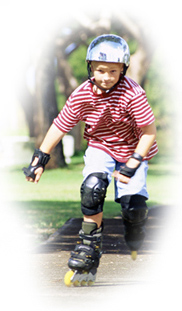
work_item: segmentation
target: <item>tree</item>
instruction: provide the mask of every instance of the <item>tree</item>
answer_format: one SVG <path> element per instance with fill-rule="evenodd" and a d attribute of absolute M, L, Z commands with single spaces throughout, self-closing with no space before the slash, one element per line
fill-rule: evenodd
<path fill-rule="evenodd" d="M 35 108 L 36 112 L 34 116 L 34 120 L 36 143 L 36 147 L 39 147 L 48 129 L 52 123 L 53 119 L 58 115 L 58 110 L 56 97 L 55 90 L 55 86 L 54 53 L 54 46 L 50 44 L 50 47 L 45 50 L 41 58 L 37 67 L 36 82 L 36 106 Z M 51 168 L 55 168 L 60 166 L 63 167 L 66 165 L 63 150 L 62 140 L 56 147 L 53 151 L 51 155 L 51 160 L 46 167 Z"/>

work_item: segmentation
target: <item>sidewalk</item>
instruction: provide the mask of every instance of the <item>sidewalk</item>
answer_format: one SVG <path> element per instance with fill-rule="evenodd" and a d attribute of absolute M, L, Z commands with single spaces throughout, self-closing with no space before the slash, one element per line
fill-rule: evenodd
<path fill-rule="evenodd" d="M 82 218 L 71 218 L 59 229 L 55 233 L 51 235 L 47 241 L 43 243 L 35 249 L 35 252 L 40 253 L 51 253 L 63 251 L 69 251 L 69 252 L 73 250 L 78 239 L 78 233 L 81 227 Z M 130 254 L 130 253 L 124 241 L 123 232 L 124 228 L 123 227 L 122 220 L 119 216 L 118 218 L 108 219 L 104 219 L 103 245 L 103 253 L 106 254 Z M 152 254 L 157 247 L 158 241 L 156 237 L 160 235 L 160 231 L 164 225 L 163 221 L 165 216 L 165 212 L 167 211 L 167 207 L 162 206 L 155 208 L 149 210 L 149 216 L 148 221 L 146 227 L 146 238 L 140 251 L 138 252 L 141 254 Z"/>
<path fill-rule="evenodd" d="M 146 228 L 147 229 L 146 238 L 141 249 L 138 254 L 136 261 L 131 261 L 130 253 L 125 244 L 123 236 L 123 227 L 121 218 L 108 219 L 104 219 L 103 249 L 103 253 L 94 286 L 90 287 L 78 287 L 67 288 L 64 284 L 64 274 L 68 271 L 67 262 L 70 255 L 70 251 L 74 249 L 78 236 L 81 225 L 82 219 L 78 219 L 72 218 L 67 221 L 64 226 L 51 235 L 48 240 L 35 249 L 31 256 L 34 272 L 36 276 L 38 286 L 40 290 L 39 297 L 46 305 L 51 305 L 50 311 L 57 310 L 58 306 L 62 306 L 61 310 L 79 310 L 83 308 L 87 310 L 93 310 L 92 303 L 97 304 L 99 309 L 100 304 L 106 303 L 108 307 L 113 304 L 118 295 L 126 294 L 122 298 L 123 304 L 128 294 L 129 296 L 132 291 L 136 292 L 145 290 L 148 282 L 148 277 L 155 266 L 157 259 L 160 254 L 161 236 L 170 208 L 162 206 L 150 209 L 149 213 L 149 217 Z"/>

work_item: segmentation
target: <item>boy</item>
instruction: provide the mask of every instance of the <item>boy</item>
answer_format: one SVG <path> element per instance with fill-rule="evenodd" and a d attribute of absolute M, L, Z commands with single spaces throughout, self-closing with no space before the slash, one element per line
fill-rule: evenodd
<path fill-rule="evenodd" d="M 96 273 L 101 255 L 101 245 L 103 226 L 102 218 L 103 214 L 103 206 L 107 188 L 113 176 L 115 180 L 115 201 L 121 204 L 122 214 L 125 230 L 125 240 L 132 253 L 133 260 L 136 256 L 136 252 L 140 247 L 145 235 L 144 227 L 148 211 L 146 203 L 148 196 L 146 187 L 147 163 L 157 152 L 155 120 L 144 91 L 137 83 L 125 76 L 130 60 L 129 48 L 124 39 L 115 35 L 102 35 L 93 40 L 88 49 L 86 58 L 88 73 L 88 79 L 71 94 L 62 110 L 54 121 L 39 149 L 35 151 L 31 163 L 28 168 L 24 168 L 24 172 L 28 181 L 37 183 L 42 175 L 45 166 L 49 160 L 51 151 L 63 137 L 67 133 L 81 120 L 85 122 L 84 138 L 88 141 L 88 147 L 84 156 L 85 166 L 83 172 L 84 179 L 81 188 L 81 207 L 83 215 L 82 227 L 79 233 L 81 241 L 71 254 L 68 264 L 71 270 L 65 277 L 65 285 L 89 284 L 95 281 Z"/>

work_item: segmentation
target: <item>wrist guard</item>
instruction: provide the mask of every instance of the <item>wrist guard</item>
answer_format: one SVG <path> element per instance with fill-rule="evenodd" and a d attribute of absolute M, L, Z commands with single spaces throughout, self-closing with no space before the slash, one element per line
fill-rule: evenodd
<path fill-rule="evenodd" d="M 34 173 L 37 168 L 42 167 L 44 171 L 46 165 L 50 159 L 50 155 L 41 151 L 40 149 L 35 149 L 32 159 L 31 163 L 30 164 L 26 169 L 25 166 L 22 170 L 24 171 L 24 174 L 28 177 L 32 177 L 30 178 L 35 179 L 36 175 Z M 34 160 L 37 156 L 38 160 L 38 163 L 36 165 L 32 166 L 32 164 Z"/>
<path fill-rule="evenodd" d="M 137 167 L 136 168 L 132 168 L 128 167 L 125 163 L 125 165 L 120 167 L 120 169 L 119 173 L 130 178 L 133 177 L 136 171 L 139 167 L 140 166 L 143 159 L 143 157 L 137 153 L 135 151 L 130 158 L 133 158 L 139 161 L 139 163 Z"/>
<path fill-rule="evenodd" d="M 136 168 L 129 168 L 125 163 L 125 165 L 120 167 L 120 169 L 119 173 L 130 178 L 134 176 L 135 173 L 139 166 Z"/>
<path fill-rule="evenodd" d="M 137 160 L 141 163 L 143 159 L 143 157 L 139 154 L 135 152 L 134 152 L 131 157 L 132 158 L 136 159 Z"/>

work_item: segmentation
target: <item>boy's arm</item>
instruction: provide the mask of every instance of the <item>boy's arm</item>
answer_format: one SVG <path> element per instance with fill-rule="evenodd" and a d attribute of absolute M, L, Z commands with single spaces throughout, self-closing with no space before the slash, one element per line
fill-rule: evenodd
<path fill-rule="evenodd" d="M 155 123 L 152 123 L 152 124 L 141 128 L 143 134 L 141 137 L 135 150 L 135 153 L 139 154 L 141 157 L 145 157 L 149 151 L 153 144 L 156 138 L 156 130 Z M 130 179 L 130 177 L 128 177 L 119 173 L 118 171 L 115 171 L 113 174 L 114 177 L 120 181 L 124 183 L 128 183 Z M 140 161 L 139 161 L 134 158 L 129 158 L 126 164 L 127 166 L 128 167 L 134 169 L 138 167 L 140 163 Z"/>
<path fill-rule="evenodd" d="M 65 133 L 60 130 L 53 124 L 52 124 L 47 133 L 39 149 L 43 152 L 50 154 L 51 152 L 54 148 L 64 136 L 67 133 Z"/>
<path fill-rule="evenodd" d="M 60 130 L 53 124 L 52 124 L 47 133 L 39 149 L 44 153 L 48 154 L 52 153 L 51 152 L 54 148 L 64 136 L 66 134 Z M 38 183 L 38 182 L 40 179 L 43 172 L 43 168 L 41 166 L 34 171 L 35 177 L 35 179 L 34 179 L 30 177 L 26 177 L 26 180 L 31 182 Z M 33 166 L 35 166 L 38 162 L 38 157 L 35 157 L 34 161 L 30 164 Z"/>

